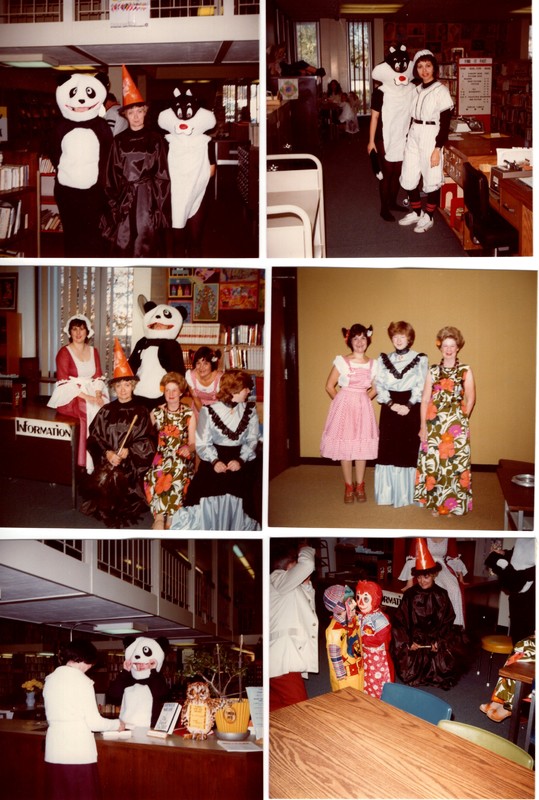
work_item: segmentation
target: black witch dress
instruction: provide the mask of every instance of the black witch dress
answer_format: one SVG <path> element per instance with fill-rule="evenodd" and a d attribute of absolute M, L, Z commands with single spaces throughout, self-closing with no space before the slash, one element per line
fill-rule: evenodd
<path fill-rule="evenodd" d="M 453 628 L 455 615 L 448 593 L 445 589 L 433 584 L 432 588 L 424 590 L 418 584 L 405 591 L 400 605 L 392 619 L 392 653 L 397 673 L 403 682 L 412 686 L 429 685 L 447 689 L 454 685 L 457 681 L 461 663 L 459 659 L 460 649 L 457 630 Z M 416 650 L 409 649 L 413 642 L 424 647 Z M 429 647 L 434 644 L 438 644 L 436 653 Z"/>
<path fill-rule="evenodd" d="M 81 511 L 102 521 L 109 527 L 126 527 L 135 523 L 148 508 L 143 489 L 143 479 L 151 464 L 155 449 L 155 433 L 148 410 L 134 399 L 124 403 L 115 400 L 101 408 L 90 426 L 86 447 L 94 460 L 95 470 L 88 478 L 82 492 L 85 499 L 81 506 Z M 116 467 L 111 467 L 105 457 L 108 450 L 118 451 L 135 415 L 137 419 L 125 444 L 130 454 Z"/>
<path fill-rule="evenodd" d="M 163 231 L 170 226 L 171 213 L 170 206 L 170 182 L 165 141 L 159 132 L 144 128 L 139 131 L 125 130 L 114 139 L 107 166 L 106 191 L 111 214 L 102 220 L 103 235 L 111 242 L 113 256 L 144 257 L 164 255 L 164 242 Z"/>
<path fill-rule="evenodd" d="M 179 509 L 173 519 L 172 529 L 233 530 L 256 530 L 260 527 L 258 518 L 259 514 L 255 488 L 256 482 L 257 448 L 259 436 L 259 421 L 255 404 L 251 402 L 229 404 L 219 401 L 214 404 L 202 407 L 197 425 L 196 448 L 200 461 L 198 469 L 188 488 L 184 507 Z M 226 464 L 234 460 L 239 461 L 240 469 L 236 471 L 216 472 L 214 466 L 218 460 Z"/>

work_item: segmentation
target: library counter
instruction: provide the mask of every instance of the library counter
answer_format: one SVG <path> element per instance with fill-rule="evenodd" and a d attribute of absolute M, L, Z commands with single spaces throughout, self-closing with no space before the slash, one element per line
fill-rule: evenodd
<path fill-rule="evenodd" d="M 450 139 L 445 146 L 445 162 L 444 166 L 446 174 L 462 188 L 464 181 L 464 164 L 467 160 L 477 169 L 488 171 L 492 165 L 497 165 L 497 150 L 522 146 L 522 141 L 519 137 L 497 136 L 490 134 L 479 134 L 463 133 L 456 139 Z M 533 193 L 531 188 L 517 179 L 507 178 L 502 181 L 502 189 L 500 195 L 490 194 L 490 204 L 519 232 L 519 256 L 533 256 L 533 243 L 532 239 L 533 227 Z M 464 249 L 474 249 L 465 230 L 462 241 Z"/>
<path fill-rule="evenodd" d="M 153 739 L 138 729 L 129 740 L 105 740 L 101 734 L 96 734 L 99 773 L 103 797 L 129 798 L 135 800 L 171 796 L 171 788 L 176 786 L 178 795 L 201 798 L 201 800 L 263 800 L 263 752 L 261 748 L 254 752 L 226 752 L 213 735 L 207 741 L 191 741 L 178 736 L 171 736 L 166 739 Z M 0 719 L 0 747 L 3 763 L 3 789 L 9 800 L 46 800 L 44 754 L 46 724 L 32 721 Z"/>

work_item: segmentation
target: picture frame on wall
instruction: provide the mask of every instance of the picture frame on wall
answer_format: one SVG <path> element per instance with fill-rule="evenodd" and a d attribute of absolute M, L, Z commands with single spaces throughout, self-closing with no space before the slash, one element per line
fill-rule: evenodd
<path fill-rule="evenodd" d="M 193 268 L 187 267 L 169 267 L 169 277 L 182 277 L 191 276 L 193 273 Z"/>
<path fill-rule="evenodd" d="M 256 310 L 258 306 L 258 284 L 255 282 L 251 283 L 233 282 L 221 284 L 219 296 L 219 309 L 224 310 L 234 309 L 237 310 Z"/>
<path fill-rule="evenodd" d="M 259 270 L 255 268 L 223 268 L 220 272 L 220 282 L 224 283 L 229 282 L 241 282 L 245 283 L 250 282 L 256 282 L 259 277 Z"/>
<path fill-rule="evenodd" d="M 18 278 L 17 274 L 5 273 L 0 275 L 0 309 L 5 310 L 11 310 L 16 311 L 17 307 Z"/>
<path fill-rule="evenodd" d="M 182 298 L 192 299 L 193 295 L 193 281 L 188 277 L 173 277 L 169 279 L 168 293 L 169 299 Z"/>
<path fill-rule="evenodd" d="M 177 299 L 173 299 L 169 301 L 169 305 L 176 308 L 183 307 L 187 311 L 187 315 L 184 320 L 184 324 L 193 322 L 193 302 L 190 300 Z"/>
<path fill-rule="evenodd" d="M 219 309 L 219 284 L 202 283 L 194 285 L 193 309 L 193 322 L 217 322 Z"/>

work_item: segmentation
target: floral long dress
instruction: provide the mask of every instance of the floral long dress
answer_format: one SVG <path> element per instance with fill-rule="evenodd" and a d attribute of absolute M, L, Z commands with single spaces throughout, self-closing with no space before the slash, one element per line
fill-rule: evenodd
<path fill-rule="evenodd" d="M 144 485 L 146 498 L 153 515 L 162 514 L 172 516 L 183 504 L 185 494 L 194 474 L 195 459 L 193 454 L 188 458 L 181 457 L 178 452 L 184 445 L 188 445 L 189 431 L 189 421 L 193 413 L 192 409 L 181 404 L 179 410 L 172 412 L 163 407 L 155 408 L 154 415 L 158 430 L 158 445 L 152 464 L 146 475 Z"/>
<path fill-rule="evenodd" d="M 421 445 L 418 462 L 414 499 L 421 504 L 436 511 L 442 515 L 452 514 L 460 516 L 472 510 L 471 463 L 469 420 L 464 403 L 464 383 L 469 367 L 460 363 L 447 369 L 438 364 L 430 367 L 432 390 L 427 412 L 427 442 Z"/>

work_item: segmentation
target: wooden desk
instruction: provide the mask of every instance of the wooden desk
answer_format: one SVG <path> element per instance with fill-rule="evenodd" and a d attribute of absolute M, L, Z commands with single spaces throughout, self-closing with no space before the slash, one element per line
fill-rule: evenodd
<path fill-rule="evenodd" d="M 163 740 L 150 738 L 142 731 L 135 731 L 132 739 L 123 741 L 105 740 L 100 734 L 96 734 L 99 772 L 103 798 L 138 800 L 152 800 L 181 797 L 203 800 L 263 800 L 263 751 L 230 753 L 224 750 L 214 737 L 206 741 L 193 742 L 174 735 Z M 43 755 L 46 724 L 12 720 L 0 720 L 0 750 L 2 754 L 2 795 L 11 800 L 43 800 L 47 797 Z"/>
<path fill-rule="evenodd" d="M 534 463 L 501 459 L 498 464 L 497 475 L 504 497 L 505 507 L 504 530 L 512 530 L 511 522 L 517 530 L 533 530 L 534 496 L 534 488 L 517 486 L 512 480 L 515 475 L 522 474 L 534 474 Z"/>
<path fill-rule="evenodd" d="M 508 737 L 510 741 L 517 743 L 519 730 L 521 709 L 523 697 L 524 684 L 531 685 L 535 677 L 535 663 L 517 661 L 509 665 L 503 666 L 499 671 L 499 676 L 509 678 L 515 681 L 515 692 L 514 696 Z"/>
<path fill-rule="evenodd" d="M 533 256 L 533 188 L 517 178 L 505 178 L 500 183 L 500 194 L 496 195 L 490 191 L 490 205 L 519 232 L 519 256 Z"/>
<path fill-rule="evenodd" d="M 448 141 L 444 149 L 444 167 L 446 174 L 462 188 L 464 183 L 464 163 L 468 160 L 477 170 L 483 165 L 497 165 L 497 150 L 501 148 L 522 147 L 523 141 L 518 137 L 484 138 L 488 135 L 462 133 L 459 139 Z M 495 199 L 491 200 L 493 205 L 519 232 L 519 255 L 532 255 L 532 229 L 533 225 L 532 208 L 532 190 L 528 192 L 520 192 L 520 187 L 509 186 L 504 188 L 505 197 L 496 203 Z M 476 248 L 463 219 L 459 218 L 453 229 L 465 250 Z M 504 183 L 522 183 L 507 178 Z M 504 204 L 508 206 L 505 213 L 501 213 Z M 518 191 L 518 198 L 513 195 Z"/>
<path fill-rule="evenodd" d="M 75 419 L 57 414 L 55 410 L 36 403 L 29 402 L 19 407 L 0 406 L 0 439 L 2 446 L 0 453 L 0 478 L 21 478 L 71 486 L 73 507 L 76 507 L 76 472 L 79 423 Z"/>
<path fill-rule="evenodd" d="M 353 689 L 345 689 L 278 710 L 270 714 L 269 786 L 271 798 L 534 798 L 534 772 L 385 703 Z"/>

